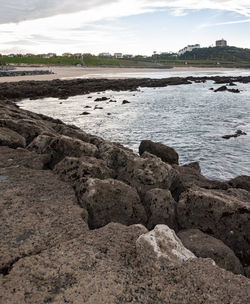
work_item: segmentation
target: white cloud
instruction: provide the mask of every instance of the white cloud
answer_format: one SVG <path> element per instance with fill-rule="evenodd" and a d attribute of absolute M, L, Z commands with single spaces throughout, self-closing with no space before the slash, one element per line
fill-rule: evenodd
<path fill-rule="evenodd" d="M 110 44 L 116 42 L 118 47 L 123 51 L 126 47 L 127 40 L 132 45 L 136 43 L 136 37 L 125 29 L 109 26 L 103 26 L 103 21 L 110 21 L 127 16 L 138 15 L 146 13 L 152 13 L 159 10 L 167 9 L 174 15 L 180 17 L 185 15 L 192 11 L 206 9 L 210 9 L 233 12 L 238 15 L 246 17 L 247 20 L 230 21 L 222 24 L 227 24 L 248 22 L 250 15 L 250 0 L 87 0 L 0 0 L 0 41 L 2 45 L 6 44 L 25 49 L 36 52 L 45 51 L 50 51 L 62 52 L 68 50 L 83 51 L 83 50 L 95 52 L 101 49 L 108 48 Z M 202 24 L 203 27 L 210 26 L 209 24 Z"/>

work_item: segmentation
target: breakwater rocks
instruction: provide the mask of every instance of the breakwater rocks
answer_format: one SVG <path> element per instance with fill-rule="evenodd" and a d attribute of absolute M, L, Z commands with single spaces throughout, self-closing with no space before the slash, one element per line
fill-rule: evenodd
<path fill-rule="evenodd" d="M 175 85 L 192 84 L 193 82 L 200 83 L 210 80 L 217 84 L 232 84 L 235 82 L 246 83 L 250 83 L 250 76 L 242 77 L 226 77 L 215 76 L 211 77 L 174 77 L 162 79 L 152 79 L 148 78 L 136 79 L 86 79 L 63 80 L 41 81 L 22 81 L 15 83 L 0 83 L 0 100 L 18 100 L 28 98 L 37 99 L 47 97 L 56 97 L 66 99 L 71 96 L 86 94 L 93 92 L 99 92 L 107 90 L 120 91 L 128 91 L 126 90 L 134 91 L 141 87 L 165 87 L 171 85 Z"/>
<path fill-rule="evenodd" d="M 70 303 L 74 304 L 133 303 L 167 303 L 171 304 L 210 303 L 224 303 L 245 304 L 250 302 L 249 260 L 250 254 L 250 177 L 243 176 L 224 182 L 209 180 L 201 175 L 198 162 L 182 166 L 178 165 L 178 154 L 172 149 L 150 141 L 142 142 L 139 156 L 123 146 L 86 133 L 78 128 L 64 124 L 58 120 L 19 109 L 15 104 L 1 101 L 0 106 L 0 216 L 1 220 L 0 241 L 0 302 L 13 304 Z"/>
<path fill-rule="evenodd" d="M 26 71 L 1 71 L 0 69 L 0 77 L 10 77 L 21 76 L 40 75 L 44 75 L 53 74 L 53 72 L 48 70 L 42 70 Z"/>

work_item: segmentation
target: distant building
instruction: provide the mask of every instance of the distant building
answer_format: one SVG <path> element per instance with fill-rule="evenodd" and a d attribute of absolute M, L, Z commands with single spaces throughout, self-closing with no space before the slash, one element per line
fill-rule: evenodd
<path fill-rule="evenodd" d="M 111 54 L 107 52 L 102 52 L 104 53 L 100 53 L 99 56 L 100 57 L 112 57 L 112 55 Z"/>
<path fill-rule="evenodd" d="M 227 41 L 223 39 L 219 40 L 217 40 L 216 43 L 216 47 L 226 47 L 227 45 Z"/>
<path fill-rule="evenodd" d="M 192 50 L 200 48 L 200 44 L 196 44 L 194 45 L 189 45 L 182 49 L 178 52 L 178 55 L 181 55 L 187 52 L 191 52 Z"/>
<path fill-rule="evenodd" d="M 124 53 L 123 58 L 129 58 L 127 59 L 131 58 L 135 57 L 131 54 L 125 54 Z"/>
<path fill-rule="evenodd" d="M 67 58 L 73 57 L 73 54 L 71 53 L 64 53 L 63 52 L 62 57 L 69 57 Z"/>
<path fill-rule="evenodd" d="M 114 57 L 118 59 L 119 59 L 123 58 L 123 54 L 121 53 L 114 53 Z"/>

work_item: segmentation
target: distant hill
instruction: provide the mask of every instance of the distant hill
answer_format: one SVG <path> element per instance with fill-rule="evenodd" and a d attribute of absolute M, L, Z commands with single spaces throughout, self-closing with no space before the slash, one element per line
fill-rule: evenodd
<path fill-rule="evenodd" d="M 223 62 L 243 63 L 247 64 L 246 63 L 250 64 L 250 49 L 246 49 L 228 46 L 229 47 L 214 47 L 195 49 L 194 50 L 190 52 L 186 52 L 186 53 L 178 57 L 181 60 L 215 60 Z"/>

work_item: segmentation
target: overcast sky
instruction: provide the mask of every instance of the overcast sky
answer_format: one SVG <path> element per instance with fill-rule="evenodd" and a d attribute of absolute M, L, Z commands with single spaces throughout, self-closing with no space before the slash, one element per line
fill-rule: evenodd
<path fill-rule="evenodd" d="M 90 52 L 96 54 L 100 52 L 118 52 L 149 55 L 153 52 L 177 51 L 188 44 L 199 43 L 203 46 L 210 46 L 218 39 L 225 38 L 230 45 L 250 48 L 250 0 L 90 0 L 5 0 L 0 0 L 0 52 L 27 52 L 40 53 L 55 52 L 59 54 L 66 52 Z"/>

